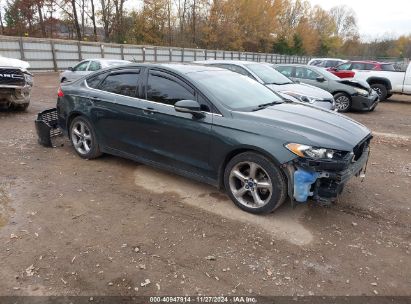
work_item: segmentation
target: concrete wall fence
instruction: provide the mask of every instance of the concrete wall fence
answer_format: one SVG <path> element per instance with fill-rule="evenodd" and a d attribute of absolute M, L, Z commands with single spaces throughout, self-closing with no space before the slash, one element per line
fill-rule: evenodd
<path fill-rule="evenodd" d="M 7 57 L 19 59 L 29 62 L 33 71 L 56 71 L 63 70 L 85 59 L 97 58 L 120 59 L 128 60 L 138 62 L 189 62 L 197 60 L 205 60 L 209 59 L 222 60 L 239 60 L 278 63 L 306 63 L 312 58 L 304 56 L 296 56 L 262 53 L 199 49 L 157 46 L 153 46 L 122 44 L 102 43 L 78 41 L 54 39 L 33 38 L 4 36 L 0 35 L 0 55 Z"/>

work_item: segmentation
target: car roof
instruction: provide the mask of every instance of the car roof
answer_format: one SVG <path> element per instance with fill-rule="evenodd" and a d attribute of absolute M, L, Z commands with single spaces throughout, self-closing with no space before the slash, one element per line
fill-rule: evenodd
<path fill-rule="evenodd" d="M 191 63 L 132 63 L 128 64 L 109 68 L 114 69 L 128 67 L 137 67 L 160 68 L 165 68 L 172 71 L 182 74 L 187 74 L 196 72 L 213 71 L 227 71 L 227 70 L 216 67 L 205 66 L 203 65 Z"/>
<path fill-rule="evenodd" d="M 231 64 L 236 65 L 243 66 L 247 64 L 269 64 L 266 62 L 257 62 L 253 61 L 235 60 L 215 60 L 211 59 L 213 60 L 196 61 L 193 63 L 200 64 L 211 64 L 209 65 L 216 64 Z"/>

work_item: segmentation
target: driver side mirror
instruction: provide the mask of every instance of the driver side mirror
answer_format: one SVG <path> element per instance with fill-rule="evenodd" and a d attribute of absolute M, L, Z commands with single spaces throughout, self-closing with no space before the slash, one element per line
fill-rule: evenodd
<path fill-rule="evenodd" d="M 183 113 L 187 113 L 191 114 L 195 117 L 200 118 L 200 117 L 204 117 L 204 115 L 201 110 L 200 104 L 196 101 L 192 100 L 180 100 L 174 104 L 174 107 L 175 111 Z"/>
<path fill-rule="evenodd" d="M 72 71 L 73 71 L 73 67 L 68 67 L 67 70 Z"/>
<path fill-rule="evenodd" d="M 316 78 L 316 81 L 319 82 L 324 82 L 325 80 L 326 79 L 322 76 L 320 76 Z"/>

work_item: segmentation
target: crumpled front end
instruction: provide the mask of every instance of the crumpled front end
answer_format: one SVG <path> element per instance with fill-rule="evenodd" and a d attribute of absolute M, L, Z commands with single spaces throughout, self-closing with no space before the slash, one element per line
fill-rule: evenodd
<path fill-rule="evenodd" d="M 355 176 L 360 176 L 365 177 L 366 168 L 369 156 L 370 149 L 369 145 L 372 137 L 371 135 L 362 140 L 359 144 L 354 147 L 353 151 L 342 154 L 334 159 L 319 159 L 299 158 L 295 159 L 289 163 L 285 164 L 284 168 L 287 174 L 289 181 L 289 196 L 295 201 L 299 203 L 304 203 L 310 198 L 318 202 L 326 204 L 333 202 L 342 191 L 345 185 L 349 179 Z"/>
<path fill-rule="evenodd" d="M 31 91 L 33 84 L 32 75 L 28 72 L 22 70 L 18 68 L 0 67 L 0 106 L 2 107 L 21 106 L 28 105 L 30 101 L 30 97 Z"/>

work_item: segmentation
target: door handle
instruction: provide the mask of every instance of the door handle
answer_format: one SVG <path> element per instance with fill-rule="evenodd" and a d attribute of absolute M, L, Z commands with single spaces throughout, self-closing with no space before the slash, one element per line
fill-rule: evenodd
<path fill-rule="evenodd" d="M 150 115 L 157 113 L 158 111 L 153 108 L 149 107 L 144 109 L 143 108 L 143 113 Z"/>

